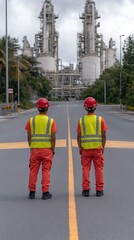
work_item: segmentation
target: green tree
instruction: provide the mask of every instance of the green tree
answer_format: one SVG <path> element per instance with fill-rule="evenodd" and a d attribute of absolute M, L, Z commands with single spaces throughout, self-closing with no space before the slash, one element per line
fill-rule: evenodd
<path fill-rule="evenodd" d="M 96 98 L 98 102 L 104 102 L 104 93 L 105 95 L 104 85 L 105 83 L 106 89 L 106 97 L 107 103 L 119 103 L 119 84 L 120 68 L 118 63 L 112 67 L 107 69 L 103 72 L 98 80 L 97 80 L 82 93 L 82 98 L 84 98 L 90 95 Z"/>
<path fill-rule="evenodd" d="M 25 72 L 29 70 L 30 66 L 30 63 L 21 56 L 17 57 L 17 52 L 19 48 L 18 40 L 17 39 L 8 37 L 8 55 L 9 81 L 9 86 L 10 88 L 14 88 L 14 94 L 15 100 L 17 97 L 17 86 L 18 74 L 19 76 L 20 81 L 24 79 Z M 0 40 L 0 85 L 4 86 L 1 88 L 0 89 L 0 100 L 5 101 L 6 89 L 6 83 L 5 85 L 6 79 L 6 38 L 4 37 L 3 36 Z"/>
<path fill-rule="evenodd" d="M 27 61 L 31 63 L 31 67 L 29 71 L 25 74 L 25 85 L 27 81 L 27 91 L 29 91 L 31 97 L 35 94 L 35 95 L 40 96 L 42 96 L 50 98 L 51 96 L 51 91 L 52 87 L 51 86 L 51 82 L 45 77 L 43 72 L 41 68 L 40 69 L 39 64 L 33 56 L 32 58 L 24 57 L 28 60 Z M 22 84 L 23 86 L 23 81 Z"/>
<path fill-rule="evenodd" d="M 134 81 L 130 83 L 129 83 L 127 88 L 126 99 L 126 105 L 129 106 L 134 107 Z"/>
<path fill-rule="evenodd" d="M 123 59 L 122 76 L 122 96 L 123 102 L 125 105 L 134 106 L 134 87 L 133 89 L 134 83 L 134 35 L 133 35 L 131 36 L 130 36 L 126 39 L 123 50 L 124 55 Z"/>

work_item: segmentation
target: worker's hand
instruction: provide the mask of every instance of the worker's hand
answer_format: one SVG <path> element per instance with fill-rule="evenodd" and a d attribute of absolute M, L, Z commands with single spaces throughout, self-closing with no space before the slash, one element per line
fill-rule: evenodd
<path fill-rule="evenodd" d="M 53 156 L 55 154 L 55 150 L 53 148 L 52 150 Z"/>
<path fill-rule="evenodd" d="M 81 156 L 82 152 L 82 148 L 79 148 L 79 153 Z"/>
<path fill-rule="evenodd" d="M 53 156 L 55 153 L 55 151 L 53 151 Z"/>
<path fill-rule="evenodd" d="M 31 162 L 29 158 L 29 167 L 30 169 Z"/>

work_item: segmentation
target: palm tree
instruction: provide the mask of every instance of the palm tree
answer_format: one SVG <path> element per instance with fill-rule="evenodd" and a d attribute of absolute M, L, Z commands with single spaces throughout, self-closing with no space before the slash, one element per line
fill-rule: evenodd
<path fill-rule="evenodd" d="M 23 56 L 19 56 L 18 57 L 17 52 L 20 48 L 17 39 L 8 37 L 8 64 L 9 72 L 8 70 L 9 77 L 9 81 L 10 85 L 18 85 L 13 83 L 15 80 L 17 83 L 18 77 L 19 76 L 20 81 L 24 79 L 25 75 L 25 72 L 29 70 L 31 66 L 31 65 Z M 5 76 L 6 68 L 6 38 L 4 37 L 3 36 L 0 40 L 0 81 L 4 83 Z M 2 94 L 2 99 L 3 97 L 3 87 L 0 91 L 0 94 Z M 4 91 L 5 93 L 5 90 Z M 17 90 L 16 91 L 17 93 Z"/>
<path fill-rule="evenodd" d="M 27 57 L 22 55 L 18 55 L 17 53 L 20 48 L 18 44 L 18 40 L 17 39 L 8 37 L 8 66 L 9 84 L 9 88 L 13 88 L 14 90 L 14 100 L 15 98 L 17 101 L 18 91 L 18 78 L 20 82 L 20 87 L 21 101 L 25 99 L 30 100 L 30 96 L 35 93 L 39 95 L 48 95 L 49 97 L 49 93 L 51 89 L 51 85 L 50 81 L 47 80 L 38 64 L 39 64 L 34 57 L 30 58 Z M 0 99 L 4 99 L 5 97 L 5 92 L 6 85 L 5 87 L 6 71 L 6 39 L 7 38 L 3 37 L 0 40 Z"/>
<path fill-rule="evenodd" d="M 5 66 L 5 54 L 3 50 L 1 48 L 0 50 L 0 71 L 1 73 L 1 69 Z"/>
<path fill-rule="evenodd" d="M 17 52 L 20 48 L 18 44 L 18 40 L 17 39 L 8 37 L 8 54 L 9 74 L 9 78 L 18 80 L 17 79 L 18 73 L 18 66 L 19 66 L 19 72 L 20 80 L 22 80 L 24 76 L 23 76 L 25 72 L 26 71 L 30 68 L 31 64 L 22 56 L 18 56 L 17 53 Z M 3 68 L 5 68 L 6 52 L 6 38 L 4 37 L 3 36 L 0 40 L 0 71 Z M 19 65 L 18 65 L 18 61 L 19 61 Z"/>

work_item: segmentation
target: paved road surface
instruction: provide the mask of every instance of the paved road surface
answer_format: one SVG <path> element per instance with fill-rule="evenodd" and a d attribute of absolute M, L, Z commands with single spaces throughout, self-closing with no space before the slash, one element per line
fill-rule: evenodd
<path fill-rule="evenodd" d="M 80 159 L 76 142 L 76 130 L 78 119 L 86 113 L 82 106 L 82 102 L 65 102 L 57 103 L 52 104 L 48 114 L 56 119 L 58 131 L 57 134 L 57 142 L 56 153 L 53 162 L 53 166 L 51 174 L 51 191 L 54 197 L 46 202 L 41 199 L 41 173 L 39 175 L 35 200 L 29 200 L 27 186 L 28 178 L 29 150 L 26 141 L 26 133 L 24 128 L 28 118 L 38 112 L 35 110 L 6 117 L 0 117 L 0 208 L 0 239 L 3 240 L 95 240 L 134 240 L 134 145 L 134 132 L 133 128 L 134 122 L 134 114 L 127 112 L 121 112 L 118 107 L 112 106 L 98 106 L 96 113 L 100 114 L 105 118 L 109 128 L 107 135 L 107 147 L 105 151 L 105 195 L 101 198 L 97 198 L 95 195 L 94 169 L 92 167 L 91 176 L 91 195 L 88 199 L 81 196 L 81 170 Z"/>

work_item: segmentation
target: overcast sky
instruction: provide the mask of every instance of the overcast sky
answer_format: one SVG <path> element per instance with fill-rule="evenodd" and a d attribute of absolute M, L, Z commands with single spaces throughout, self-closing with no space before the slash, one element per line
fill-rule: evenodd
<path fill-rule="evenodd" d="M 82 32 L 82 20 L 78 18 L 84 12 L 84 8 L 86 0 L 50 0 L 54 7 L 54 13 L 60 15 L 56 22 L 56 29 L 59 33 L 59 58 L 63 59 L 63 64 L 67 65 L 69 63 L 76 63 L 76 52 L 77 50 L 76 45 L 77 39 L 76 37 L 78 32 Z M 104 41 L 107 46 L 111 37 L 116 41 L 117 53 L 117 58 L 119 54 L 120 39 L 119 36 L 125 33 L 125 37 L 122 37 L 122 41 L 130 35 L 134 34 L 134 0 L 95 0 L 96 7 L 101 18 L 99 19 L 100 23 L 100 28 L 98 28 L 98 32 L 103 34 Z M 34 35 L 40 31 L 40 22 L 38 18 L 44 1 L 40 0 L 7 0 L 8 4 L 8 33 L 11 37 L 15 37 L 19 39 L 20 44 L 22 47 L 22 42 L 23 36 L 27 36 L 29 42 L 32 48 L 34 41 Z M 0 38 L 5 34 L 5 4 L 6 0 L 0 0 Z"/>

